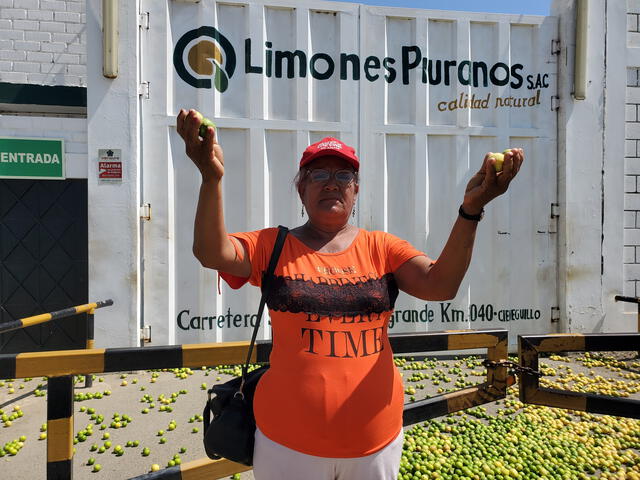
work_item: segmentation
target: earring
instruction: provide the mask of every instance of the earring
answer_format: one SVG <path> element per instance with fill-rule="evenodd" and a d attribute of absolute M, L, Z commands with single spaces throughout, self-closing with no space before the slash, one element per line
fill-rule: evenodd
<path fill-rule="evenodd" d="M 304 205 L 302 205 L 301 210 L 301 217 L 304 217 Z"/>
<path fill-rule="evenodd" d="M 352 210 L 352 217 L 355 218 L 356 212 L 356 208 L 354 203 L 354 206 Z"/>

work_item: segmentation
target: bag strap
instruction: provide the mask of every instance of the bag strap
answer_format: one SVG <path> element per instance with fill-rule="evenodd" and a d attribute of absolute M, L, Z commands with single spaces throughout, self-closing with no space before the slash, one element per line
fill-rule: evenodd
<path fill-rule="evenodd" d="M 271 289 L 275 268 L 277 264 L 288 232 L 288 228 L 280 225 L 278 228 L 278 233 L 267 270 L 262 281 L 262 294 L 259 306 L 256 323 L 253 332 L 252 337 L 247 356 L 246 361 L 242 369 L 242 381 L 238 391 L 242 396 L 242 391 L 247 373 L 248 367 L 257 335 L 266 301 Z"/>

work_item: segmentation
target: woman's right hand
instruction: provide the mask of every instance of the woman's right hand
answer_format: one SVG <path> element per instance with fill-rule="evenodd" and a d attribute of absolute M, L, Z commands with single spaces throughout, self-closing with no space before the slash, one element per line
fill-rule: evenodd
<path fill-rule="evenodd" d="M 213 127 L 208 128 L 204 139 L 199 138 L 199 129 L 201 121 L 194 109 L 188 110 L 180 109 L 177 119 L 177 129 L 178 133 L 183 139 L 185 143 L 186 154 L 193 162 L 201 173 L 203 182 L 214 181 L 220 181 L 224 173 L 224 163 L 223 150 L 216 140 L 215 131 Z"/>

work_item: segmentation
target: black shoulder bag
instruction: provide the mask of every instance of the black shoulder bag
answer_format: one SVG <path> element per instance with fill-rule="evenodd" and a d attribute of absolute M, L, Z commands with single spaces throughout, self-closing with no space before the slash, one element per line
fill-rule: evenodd
<path fill-rule="evenodd" d="M 277 263 L 288 231 L 286 227 L 280 226 L 267 271 L 262 278 L 262 294 L 255 325 L 245 364 L 242 370 L 242 376 L 231 380 L 223 384 L 213 386 L 208 392 L 208 399 L 203 412 L 204 436 L 204 448 L 208 457 L 215 460 L 223 457 L 229 460 L 249 466 L 253 465 L 254 440 L 256 425 L 253 410 L 253 397 L 259 380 L 269 366 L 265 365 L 249 373 L 247 371 L 267 297 L 271 288 L 274 271 Z"/>

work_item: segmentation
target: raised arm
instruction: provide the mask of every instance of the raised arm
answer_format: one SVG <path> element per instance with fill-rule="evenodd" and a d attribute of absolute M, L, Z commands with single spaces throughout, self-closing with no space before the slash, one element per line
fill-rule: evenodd
<path fill-rule="evenodd" d="M 454 298 L 470 264 L 478 222 L 457 216 L 446 245 L 435 263 L 426 257 L 415 257 L 401 265 L 394 273 L 399 289 L 423 300 L 446 300 Z M 507 191 L 509 185 L 518 172 L 524 159 L 523 149 L 511 149 L 504 157 L 503 170 L 497 174 L 494 166 L 495 160 L 487 154 L 480 169 L 471 179 L 467 185 L 462 206 L 463 211 L 468 215 L 476 215 L 483 211 L 484 206 L 493 199 Z"/>
<path fill-rule="evenodd" d="M 200 119 L 197 115 L 195 110 L 188 110 L 181 109 L 177 118 L 177 131 L 184 141 L 187 155 L 200 171 L 202 179 L 194 224 L 194 234 L 193 253 L 203 266 L 246 278 L 251 274 L 251 267 L 248 256 L 245 251 L 242 259 L 239 258 L 225 228 L 222 199 L 222 178 L 224 174 L 224 159 L 223 150 L 216 140 L 214 127 L 208 127 L 204 139 L 199 136 Z"/>

